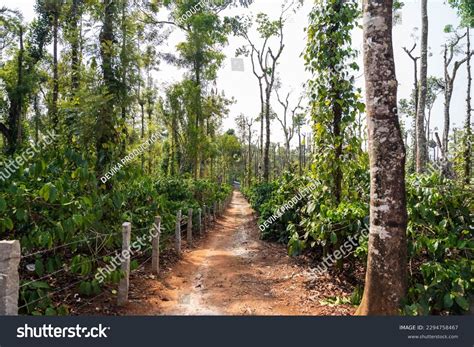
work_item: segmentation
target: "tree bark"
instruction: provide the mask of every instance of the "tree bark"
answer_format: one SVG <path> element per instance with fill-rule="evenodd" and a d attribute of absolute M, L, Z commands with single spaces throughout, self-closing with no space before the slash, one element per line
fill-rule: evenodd
<path fill-rule="evenodd" d="M 421 53 L 420 80 L 420 87 L 416 119 L 417 124 L 416 129 L 416 172 L 419 173 L 424 172 L 427 160 L 427 153 L 425 129 L 425 113 L 427 93 L 427 77 L 428 55 L 428 23 L 427 0 L 421 0 L 422 24 Z"/>
<path fill-rule="evenodd" d="M 367 271 L 363 299 L 356 313 L 360 315 L 394 315 L 398 313 L 400 302 L 406 291 L 406 255 L 407 251 L 406 236 L 407 215 L 405 189 L 405 151 L 397 113 L 397 84 L 392 43 L 392 12 L 393 0 L 363 0 L 364 56 L 367 114 L 371 181 L 370 208 L 370 227 Z"/>
<path fill-rule="evenodd" d="M 469 28 L 466 29 L 467 35 L 467 86 L 466 109 L 466 120 L 465 124 L 464 145 L 464 180 L 466 185 L 470 185 L 471 167 L 472 145 L 471 120 L 471 87 L 472 83 L 471 66 L 471 51 L 470 36 L 470 32 Z"/>

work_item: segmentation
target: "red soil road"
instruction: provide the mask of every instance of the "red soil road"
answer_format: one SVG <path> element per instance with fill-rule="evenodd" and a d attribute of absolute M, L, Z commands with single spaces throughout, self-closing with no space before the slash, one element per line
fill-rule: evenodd
<path fill-rule="evenodd" d="M 260 240 L 254 213 L 248 203 L 239 192 L 234 192 L 232 203 L 223 215 L 202 239 L 197 241 L 195 245 L 185 250 L 180 261 L 165 269 L 157 280 L 144 275 L 132 279 L 132 289 L 130 293 L 130 302 L 116 313 L 123 315 L 347 315 L 354 311 L 354 307 L 343 305 L 332 307 L 320 303 L 326 296 L 345 295 L 350 292 L 343 290 L 329 278 L 322 278 L 317 286 L 308 286 L 307 265 L 293 258 L 288 257 L 284 246 Z"/>

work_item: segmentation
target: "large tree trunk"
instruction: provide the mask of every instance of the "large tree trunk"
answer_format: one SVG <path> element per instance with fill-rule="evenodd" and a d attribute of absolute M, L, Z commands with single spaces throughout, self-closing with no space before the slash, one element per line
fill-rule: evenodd
<path fill-rule="evenodd" d="M 407 218 L 405 188 L 405 151 L 397 113 L 397 84 L 392 43 L 392 12 L 393 0 L 363 0 L 364 44 L 364 56 L 367 114 L 371 179 L 370 226 L 368 258 L 366 280 L 362 302 L 357 311 L 358 315 L 394 315 L 398 313 L 400 302 L 406 291 L 406 232 Z"/>
<path fill-rule="evenodd" d="M 468 77 L 467 86 L 466 111 L 465 133 L 464 136 L 464 180 L 466 185 L 470 185 L 471 167 L 472 145 L 471 120 L 471 86 L 472 82 L 471 67 L 471 58 L 470 31 L 468 27 L 467 29 L 467 69 L 467 73 Z"/>
<path fill-rule="evenodd" d="M 420 88 L 416 119 L 417 124 L 416 131 L 417 150 L 416 157 L 416 171 L 419 173 L 423 172 L 425 168 L 427 159 L 427 153 L 425 129 L 425 113 L 427 93 L 427 76 L 428 54 L 428 23 L 427 4 L 427 0 L 421 0 L 422 24 L 421 55 L 420 80 Z"/>

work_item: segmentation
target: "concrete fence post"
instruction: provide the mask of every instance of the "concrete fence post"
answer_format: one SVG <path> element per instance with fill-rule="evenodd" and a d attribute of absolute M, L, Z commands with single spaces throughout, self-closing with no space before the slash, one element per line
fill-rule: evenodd
<path fill-rule="evenodd" d="M 11 316 L 18 315 L 19 282 L 19 273 L 18 269 L 20 261 L 21 255 L 20 242 L 16 240 L 11 241 L 0 241 L 0 316 Z"/>
<path fill-rule="evenodd" d="M 153 227 L 153 229 L 154 229 L 152 241 L 152 273 L 156 275 L 159 275 L 159 271 L 160 263 L 159 258 L 160 254 L 160 250 L 159 246 L 160 244 L 161 226 L 161 217 L 156 215 Z"/>
<path fill-rule="evenodd" d="M 187 233 L 187 241 L 189 245 L 192 245 L 193 239 L 192 233 L 193 221 L 193 210 L 194 209 L 190 208 L 188 210 L 188 214 Z"/>
<path fill-rule="evenodd" d="M 180 257 L 181 253 L 181 223 L 182 213 L 180 209 L 177 213 L 176 217 L 176 221 L 175 240 L 175 248 L 176 252 Z"/>
<path fill-rule="evenodd" d="M 198 210 L 198 232 L 200 236 L 202 232 L 202 211 L 200 207 Z"/>
<path fill-rule="evenodd" d="M 130 269 L 130 253 L 131 231 L 131 223 L 125 222 L 122 226 L 122 241 L 121 264 L 121 270 L 123 274 L 123 278 L 119 282 L 117 302 L 120 307 L 128 302 L 129 283 Z"/>

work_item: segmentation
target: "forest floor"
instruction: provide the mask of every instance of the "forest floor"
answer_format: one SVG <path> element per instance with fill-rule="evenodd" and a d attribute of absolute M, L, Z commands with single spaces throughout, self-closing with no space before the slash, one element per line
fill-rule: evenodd
<path fill-rule="evenodd" d="M 193 246 L 184 248 L 182 258 L 178 261 L 177 257 L 165 257 L 159 277 L 150 276 L 147 267 L 131 276 L 130 284 L 129 304 L 121 308 L 111 308 L 106 301 L 112 302 L 113 298 L 93 304 L 89 308 L 97 314 L 128 315 L 351 315 L 356 309 L 350 305 L 340 305 L 336 306 L 320 303 L 326 299 L 337 296 L 348 296 L 353 289 L 344 281 L 328 275 L 316 278 L 306 259 L 289 257 L 285 246 L 260 240 L 255 213 L 240 192 L 234 192 L 232 202 L 225 212 L 203 236 L 195 241 Z M 105 312 L 100 306 L 109 307 Z M 86 314 L 92 312 L 80 312 Z"/>

